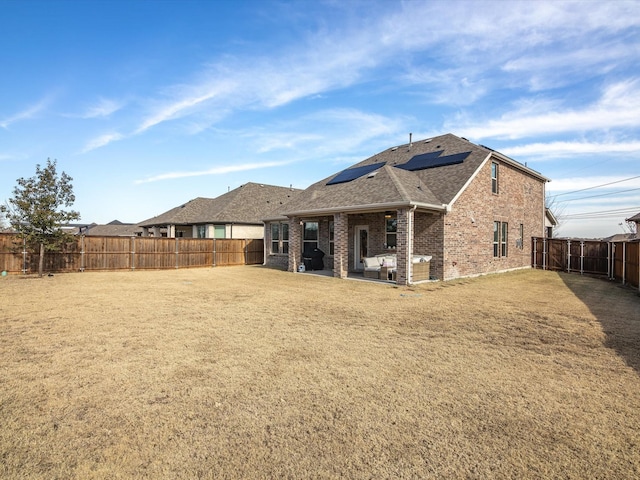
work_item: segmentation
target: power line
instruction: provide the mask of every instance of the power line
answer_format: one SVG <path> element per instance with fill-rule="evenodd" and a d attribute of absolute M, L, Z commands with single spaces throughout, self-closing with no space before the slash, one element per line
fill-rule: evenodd
<path fill-rule="evenodd" d="M 634 189 L 630 189 L 613 192 L 602 194 L 584 197 L 562 200 L 558 203 L 563 203 L 573 201 L 581 200 L 599 197 L 613 195 L 617 195 L 621 193 L 623 193 L 640 190 L 640 188 L 632 188 Z"/>
<path fill-rule="evenodd" d="M 603 184 L 572 191 L 559 194 L 546 196 L 548 197 L 546 198 L 553 198 L 559 196 L 567 195 L 584 191 L 607 186 L 635 179 L 640 178 L 640 174 L 636 176 L 620 180 Z"/>
<path fill-rule="evenodd" d="M 565 220 L 572 219 L 586 219 L 607 218 L 611 218 L 629 215 L 634 214 L 640 211 L 640 206 L 636 207 L 630 207 L 622 209 L 604 210 L 600 211 L 586 212 L 575 213 L 575 214 L 560 215 L 559 219 Z"/>

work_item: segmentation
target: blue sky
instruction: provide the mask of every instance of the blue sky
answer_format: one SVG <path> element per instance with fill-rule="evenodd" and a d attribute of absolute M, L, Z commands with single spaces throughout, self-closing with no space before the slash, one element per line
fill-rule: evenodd
<path fill-rule="evenodd" d="M 406 143 L 411 131 L 414 140 L 451 132 L 500 151 L 551 178 L 546 190 L 561 221 L 558 235 L 600 237 L 625 231 L 624 219 L 640 211 L 640 1 L 523 2 L 317 1 L 35 1 L 0 0 L 0 203 L 8 200 L 18 177 L 30 177 L 49 157 L 74 179 L 75 205 L 84 222 L 142 221 L 196 197 L 215 197 L 248 181 L 301 188 L 394 145 Z"/>

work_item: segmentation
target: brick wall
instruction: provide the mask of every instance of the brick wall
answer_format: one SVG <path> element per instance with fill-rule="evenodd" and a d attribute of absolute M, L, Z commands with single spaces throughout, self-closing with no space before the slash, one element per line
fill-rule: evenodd
<path fill-rule="evenodd" d="M 499 167 L 499 194 L 493 194 L 491 190 L 491 163 L 489 160 L 453 205 L 451 211 L 444 216 L 444 226 L 445 243 L 442 254 L 443 279 L 447 279 L 526 267 L 530 266 L 532 236 L 542 236 L 544 232 L 544 187 L 542 182 L 508 165 L 498 161 Z M 507 257 L 493 258 L 493 221 L 508 222 L 508 231 Z M 519 237 L 519 229 L 521 223 L 524 227 L 524 240 L 521 247 L 515 244 Z"/>

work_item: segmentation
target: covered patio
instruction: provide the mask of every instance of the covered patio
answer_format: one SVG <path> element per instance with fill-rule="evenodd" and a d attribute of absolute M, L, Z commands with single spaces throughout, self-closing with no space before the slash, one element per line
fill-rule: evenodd
<path fill-rule="evenodd" d="M 416 205 L 390 210 L 388 205 L 383 209 L 349 212 L 337 212 L 332 215 L 294 215 L 289 218 L 288 270 L 292 272 L 306 271 L 309 264 L 305 265 L 305 256 L 314 249 L 319 249 L 324 253 L 322 269 L 339 278 L 358 278 L 391 282 L 402 286 L 436 278 L 440 269 L 436 259 L 441 257 L 441 237 L 437 233 L 442 227 L 442 214 L 432 209 L 420 208 Z"/>

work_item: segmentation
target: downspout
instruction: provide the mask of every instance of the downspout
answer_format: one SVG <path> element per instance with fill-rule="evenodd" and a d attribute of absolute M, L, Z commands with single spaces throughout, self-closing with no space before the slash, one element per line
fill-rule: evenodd
<path fill-rule="evenodd" d="M 411 215 L 409 216 L 410 222 L 408 225 L 408 233 L 410 234 L 408 239 L 406 264 L 407 280 L 407 284 L 411 285 L 413 282 L 413 267 L 412 269 L 413 262 L 414 240 L 414 234 L 415 212 L 417 208 L 417 205 L 415 205 L 410 209 Z"/>

